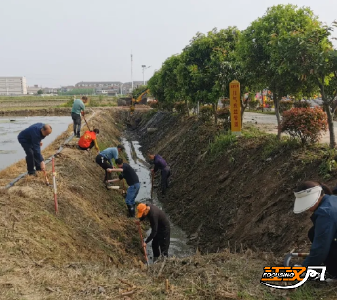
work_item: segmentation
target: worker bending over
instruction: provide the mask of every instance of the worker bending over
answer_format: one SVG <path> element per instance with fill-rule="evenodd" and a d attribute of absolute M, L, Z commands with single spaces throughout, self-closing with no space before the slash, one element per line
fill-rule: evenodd
<path fill-rule="evenodd" d="M 160 155 L 156 154 L 157 155 L 152 154 L 148 154 L 149 159 L 153 161 L 154 165 L 154 169 L 151 169 L 152 174 L 154 175 L 157 171 L 158 169 L 161 170 L 161 183 L 162 195 L 164 195 L 166 194 L 166 190 L 169 186 L 169 178 L 171 174 L 170 168 L 167 164 L 167 163 Z"/>
<path fill-rule="evenodd" d="M 135 171 L 129 164 L 125 163 L 123 163 L 123 159 L 119 158 L 115 160 L 116 163 L 118 168 L 111 169 L 107 169 L 108 172 L 123 172 L 119 175 L 118 179 L 111 180 L 110 182 L 116 182 L 116 181 L 125 179 L 129 187 L 128 187 L 125 201 L 128 209 L 129 215 L 129 217 L 135 217 L 135 200 L 139 192 L 140 186 L 140 184 L 138 176 Z"/>
<path fill-rule="evenodd" d="M 309 230 L 308 235 L 309 238 L 312 243 L 309 255 L 304 261 L 302 265 L 305 267 L 312 266 L 326 265 L 327 271 L 332 276 L 337 276 L 337 197 L 333 195 L 330 189 L 326 186 L 317 182 L 307 181 L 299 185 L 294 193 L 295 197 L 294 212 L 299 213 L 309 210 L 313 213 L 311 217 L 314 226 Z"/>
<path fill-rule="evenodd" d="M 42 145 L 41 140 L 47 136 L 52 133 L 52 128 L 50 125 L 41 123 L 36 123 L 27 128 L 20 132 L 18 136 L 18 140 L 24 150 L 26 154 L 26 160 L 28 175 L 35 175 L 37 171 L 45 171 L 45 165 L 44 160 L 41 153 L 41 147 Z"/>
<path fill-rule="evenodd" d="M 121 145 L 116 146 L 118 147 L 113 147 L 107 148 L 99 153 L 96 157 L 96 163 L 102 167 L 105 171 L 104 183 L 111 179 L 111 171 L 106 171 L 109 169 L 113 169 L 112 159 L 117 160 L 118 158 L 119 153 L 123 151 L 125 146 Z"/>
<path fill-rule="evenodd" d="M 92 148 L 95 146 L 96 149 L 99 153 L 99 148 L 97 143 L 97 139 L 96 135 L 99 134 L 99 129 L 94 128 L 93 131 L 85 131 L 85 132 L 81 137 L 78 142 L 78 146 L 80 150 L 87 150 Z"/>
<path fill-rule="evenodd" d="M 150 204 L 147 205 L 141 202 L 137 207 L 137 217 L 142 221 L 146 219 L 150 222 L 151 229 L 151 233 L 143 243 L 144 248 L 152 239 L 153 260 L 154 262 L 158 259 L 160 255 L 167 257 L 168 255 L 168 251 L 170 243 L 170 224 L 168 219 L 164 212 L 154 205 Z"/>

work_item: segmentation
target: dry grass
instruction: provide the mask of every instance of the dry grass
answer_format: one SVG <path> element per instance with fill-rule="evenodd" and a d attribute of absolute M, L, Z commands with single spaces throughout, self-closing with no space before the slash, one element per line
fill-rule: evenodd
<path fill-rule="evenodd" d="M 35 262 L 24 259 L 15 265 L 0 268 L 0 299 L 7 299 L 106 299 L 234 299 L 268 299 L 272 300 L 281 299 L 297 300 L 302 299 L 336 299 L 336 288 L 322 284 L 313 284 L 309 282 L 303 287 L 295 291 L 283 291 L 267 288 L 259 283 L 262 273 L 263 267 L 268 263 L 249 253 L 238 255 L 224 252 L 205 256 L 196 255 L 192 257 L 181 259 L 171 258 L 164 262 L 160 262 L 147 268 L 141 263 L 134 261 L 132 266 L 119 268 L 115 266 L 108 266 L 103 264 L 81 263 L 67 263 L 56 265 L 51 265 L 43 261 Z"/>

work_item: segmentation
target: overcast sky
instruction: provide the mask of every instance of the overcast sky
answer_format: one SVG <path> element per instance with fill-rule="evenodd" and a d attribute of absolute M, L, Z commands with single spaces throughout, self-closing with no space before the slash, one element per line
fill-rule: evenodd
<path fill-rule="evenodd" d="M 125 82 L 131 80 L 131 68 L 130 55 L 132 49 L 133 57 L 134 80 L 142 80 L 142 64 L 152 67 L 145 71 L 145 80 L 151 77 L 155 69 L 159 69 L 163 61 L 170 56 L 180 52 L 197 32 L 206 32 L 215 27 L 222 28 L 235 25 L 244 30 L 256 18 L 263 15 L 268 7 L 278 4 L 295 4 L 299 6 L 309 6 L 322 21 L 330 24 L 337 16 L 337 0 L 295 0 L 291 2 L 278 0 L 238 0 L 234 1 L 220 0 L 98 0 L 2 0 L 0 12 L 0 76 L 26 76 L 28 85 L 38 84 L 47 87 L 58 87 L 62 85 L 73 85 L 80 81 L 120 81 Z"/>

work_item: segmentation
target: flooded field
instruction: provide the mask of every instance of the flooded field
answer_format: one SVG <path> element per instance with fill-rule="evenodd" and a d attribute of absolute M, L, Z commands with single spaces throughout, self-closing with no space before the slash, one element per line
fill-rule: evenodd
<path fill-rule="evenodd" d="M 151 199 L 151 183 L 150 166 L 147 162 L 140 150 L 140 146 L 138 141 L 128 141 L 125 139 L 122 140 L 126 153 L 128 156 L 130 165 L 135 169 L 141 183 L 141 187 L 138 195 L 135 202 L 151 203 L 162 209 L 162 205 L 158 200 L 156 193 L 156 189 L 154 188 L 152 202 Z M 187 244 L 188 240 L 185 233 L 182 229 L 175 225 L 171 221 L 171 237 L 170 242 L 169 255 L 172 256 L 182 257 L 190 255 L 194 253 L 193 249 Z M 152 253 L 151 242 L 147 246 L 148 256 L 151 263 L 152 261 Z M 146 235 L 150 235 L 151 229 L 150 228 Z"/>
<path fill-rule="evenodd" d="M 0 117 L 0 170 L 1 170 L 16 162 L 25 157 L 25 154 L 21 146 L 17 140 L 18 134 L 24 129 L 35 123 L 47 123 L 51 125 L 53 130 L 52 134 L 44 139 L 42 149 L 48 146 L 53 140 L 67 129 L 68 125 L 72 123 L 71 117 L 59 116 L 47 116 L 45 117 Z"/>

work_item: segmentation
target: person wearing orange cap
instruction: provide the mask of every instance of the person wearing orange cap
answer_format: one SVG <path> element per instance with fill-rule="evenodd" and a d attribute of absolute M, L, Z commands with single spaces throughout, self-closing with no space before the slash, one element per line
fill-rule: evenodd
<path fill-rule="evenodd" d="M 147 205 L 141 202 L 137 207 L 137 217 L 142 221 L 146 219 L 150 222 L 151 229 L 151 233 L 143 243 L 143 247 L 146 247 L 146 244 L 152 241 L 153 259 L 154 263 L 158 259 L 160 255 L 167 257 L 168 255 L 168 251 L 170 243 L 170 224 L 168 219 L 164 212 L 154 205 L 150 204 Z"/>

